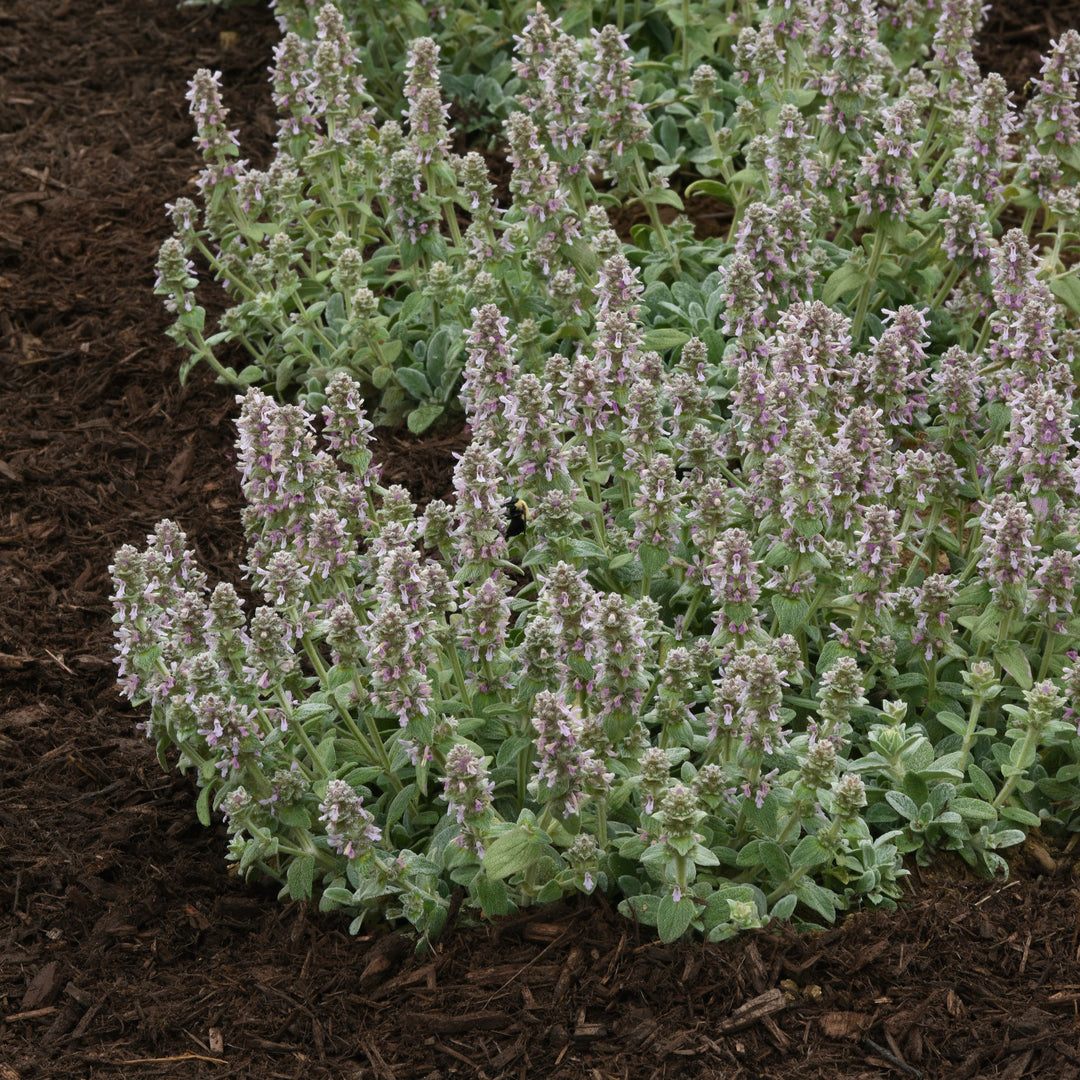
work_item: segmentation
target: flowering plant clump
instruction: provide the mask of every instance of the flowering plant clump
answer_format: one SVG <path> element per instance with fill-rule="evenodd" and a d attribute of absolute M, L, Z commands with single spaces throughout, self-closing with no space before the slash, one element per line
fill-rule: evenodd
<path fill-rule="evenodd" d="M 188 99 L 205 165 L 198 178 L 202 209 L 185 197 L 168 206 L 175 232 L 160 248 L 156 289 L 176 318 L 168 333 L 188 354 L 180 378 L 201 360 L 234 387 L 257 384 L 282 395 L 292 388 L 317 410 L 331 374 L 346 369 L 380 405 L 375 419 L 388 424 L 404 418 L 417 434 L 457 406 L 469 312 L 485 302 L 498 302 L 532 340 L 537 356 L 582 336 L 591 317 L 588 301 L 599 257 L 620 247 L 592 181 L 612 200 L 635 197 L 653 213 L 664 202 L 682 206 L 661 174 L 647 174 L 639 153 L 650 137 L 624 36 L 608 26 L 588 49 L 540 11 L 531 16 L 518 42 L 519 106 L 505 121 L 506 153 L 512 169 L 509 206 L 499 207 L 483 156 L 475 151 L 456 155 L 440 78 L 440 46 L 428 36 L 408 47 L 401 118 L 379 123 L 351 34 L 338 8 L 326 3 L 317 11 L 313 40 L 289 31 L 276 50 L 272 79 L 279 119 L 276 157 L 264 171 L 241 159 L 237 133 L 228 128 L 218 75 L 201 69 L 190 84 Z M 208 335 L 205 310 L 196 300 L 197 270 L 194 255 L 207 266 L 234 302 Z M 217 358 L 229 345 L 240 346 L 250 362 L 238 371 Z"/>
<path fill-rule="evenodd" d="M 146 733 L 199 776 L 199 817 L 225 814 L 239 872 L 271 874 L 287 894 L 365 918 L 405 919 L 430 937 L 442 927 L 454 899 L 490 917 L 577 891 L 617 896 L 621 911 L 672 940 L 693 929 L 714 941 L 777 917 L 819 925 L 855 903 L 892 904 L 900 895 L 904 861 L 951 849 L 982 873 L 1007 872 L 1002 852 L 1032 829 L 1080 828 L 1079 457 L 1075 428 L 1077 279 L 1067 265 L 1075 243 L 1079 34 L 1054 42 L 1028 106 L 1018 118 L 998 77 L 981 78 L 970 55 L 982 8 L 954 5 L 921 24 L 909 8 L 880 24 L 863 6 L 747 9 L 729 61 L 698 69 L 654 126 L 639 109 L 619 32 L 598 31 L 587 100 L 569 74 L 575 41 L 538 10 L 517 44 L 525 106 L 508 119 L 513 207 L 498 214 L 481 160 L 461 159 L 477 204 L 462 236 L 477 276 L 453 303 L 418 288 L 399 302 L 363 283 L 374 256 L 354 245 L 313 272 L 348 281 L 366 316 L 340 299 L 348 343 L 286 349 L 319 383 L 295 404 L 250 387 L 241 395 L 238 445 L 252 602 L 204 579 L 177 524 L 162 522 L 143 551 L 125 545 L 113 564 L 121 685 L 133 702 L 150 705 Z M 435 350 L 454 358 L 445 401 L 460 400 L 473 436 L 455 467 L 453 500 L 415 509 L 406 490 L 381 485 L 363 401 L 381 366 L 406 383 Z M 398 245 L 381 268 L 390 283 L 404 251 L 423 263 L 453 226 L 423 183 L 394 187 L 395 165 L 454 169 L 436 109 L 387 160 L 384 217 Z M 687 221 L 664 222 L 648 193 L 664 192 L 649 157 L 697 169 L 687 197 L 705 193 L 731 208 L 727 237 L 700 240 Z M 622 245 L 595 204 L 590 172 L 644 201 L 648 217 Z M 418 42 L 411 57 L 410 110 L 433 97 L 434 52 Z M 267 351 L 326 332 L 325 307 L 279 336 L 267 325 Z M 312 207 L 293 220 L 310 254 L 326 210 Z M 262 257 L 250 236 L 234 252 L 234 276 Z M 599 109 L 608 142 L 575 141 Z M 348 179 L 325 176 L 325 198 L 353 198 Z M 402 345 L 390 362 L 370 350 L 382 333 Z M 224 170 L 210 186 L 235 198 Z"/>

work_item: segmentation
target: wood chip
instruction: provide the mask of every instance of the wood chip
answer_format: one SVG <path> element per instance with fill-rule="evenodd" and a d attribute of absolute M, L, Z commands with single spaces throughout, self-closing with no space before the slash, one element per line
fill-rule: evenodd
<path fill-rule="evenodd" d="M 773 988 L 747 1002 L 733 1012 L 730 1016 L 719 1021 L 714 1030 L 720 1034 L 728 1034 L 746 1029 L 768 1016 L 781 1011 L 789 1006 L 789 998 L 780 988 Z"/>

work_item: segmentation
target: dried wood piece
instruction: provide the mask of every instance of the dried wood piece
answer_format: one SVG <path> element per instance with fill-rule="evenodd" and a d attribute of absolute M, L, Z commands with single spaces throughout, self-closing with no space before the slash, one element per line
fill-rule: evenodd
<path fill-rule="evenodd" d="M 60 965 L 58 961 L 50 961 L 39 970 L 27 987 L 21 1002 L 21 1009 L 24 1014 L 34 1011 L 43 1006 L 51 1004 L 59 994 L 61 988 L 60 983 Z"/>
<path fill-rule="evenodd" d="M 524 927 L 523 936 L 525 940 L 540 942 L 548 942 L 556 940 L 566 932 L 568 925 L 556 923 L 530 922 Z"/>
<path fill-rule="evenodd" d="M 435 964 L 431 963 L 412 971 L 403 973 L 388 980 L 371 991 L 369 996 L 373 1000 L 378 1000 L 389 996 L 395 991 L 401 988 L 427 982 L 435 978 Z"/>
<path fill-rule="evenodd" d="M 720 1034 L 728 1034 L 744 1030 L 765 1018 L 786 1009 L 790 1002 L 788 996 L 778 988 L 773 988 L 743 1004 L 729 1016 L 718 1023 L 715 1030 Z"/>
<path fill-rule="evenodd" d="M 568 955 L 563 969 L 553 990 L 553 1001 L 558 1002 L 565 996 L 568 991 L 572 981 L 584 965 L 584 957 L 580 947 L 574 946 Z"/>
<path fill-rule="evenodd" d="M 514 1020 L 509 1014 L 501 1011 L 479 1011 L 454 1015 L 428 1012 L 407 1014 L 406 1020 L 409 1025 L 436 1034 L 455 1034 L 478 1030 L 505 1030 L 514 1026 Z"/>

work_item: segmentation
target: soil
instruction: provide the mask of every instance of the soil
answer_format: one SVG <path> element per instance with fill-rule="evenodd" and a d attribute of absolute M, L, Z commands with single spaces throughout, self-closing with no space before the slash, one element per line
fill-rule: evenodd
<path fill-rule="evenodd" d="M 898 913 L 856 913 L 825 933 L 802 936 L 780 926 L 718 946 L 662 945 L 593 898 L 477 927 L 453 926 L 427 956 L 414 956 L 408 939 L 383 932 L 351 939 L 342 920 L 276 901 L 276 888 L 244 884 L 226 872 L 224 831 L 199 827 L 191 781 L 163 773 L 114 685 L 107 565 L 121 543 L 139 543 L 161 517 L 181 522 L 213 579 L 235 580 L 242 552 L 230 396 L 200 368 L 181 389 L 161 304 L 152 294 L 156 249 L 168 230 L 163 205 L 191 190 L 197 162 L 183 97 L 196 67 L 219 69 L 249 156 L 268 156 L 274 126 L 265 73 L 278 32 L 266 7 L 177 11 L 170 0 L 0 0 L 0 870 L 0 1079 L 137 1077 L 422 1080 L 456 1077 L 710 1078 L 1080 1077 L 1080 877 L 1072 848 L 1033 839 L 1014 855 L 1010 880 L 978 881 L 957 863 L 914 872 Z M 1016 3 L 992 11 L 980 59 L 1021 93 L 1049 40 L 1080 21 L 1080 2 Z M 398 432 L 379 432 L 386 478 L 409 485 L 418 500 L 446 495 L 459 432 L 418 441 Z"/>

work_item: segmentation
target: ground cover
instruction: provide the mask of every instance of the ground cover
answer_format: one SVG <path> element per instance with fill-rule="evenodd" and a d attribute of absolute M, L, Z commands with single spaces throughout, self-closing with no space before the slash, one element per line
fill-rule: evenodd
<path fill-rule="evenodd" d="M 1011 856 L 1011 881 L 984 882 L 947 863 L 914 873 L 901 913 L 855 915 L 821 936 L 758 932 L 719 946 L 660 946 L 594 899 L 536 912 L 480 930 L 451 927 L 433 955 L 414 959 L 399 938 L 377 934 L 351 939 L 340 920 L 274 902 L 276 889 L 242 885 L 225 872 L 223 831 L 199 827 L 189 781 L 163 775 L 114 688 L 106 567 L 119 543 L 137 541 L 164 515 L 181 520 L 209 573 L 228 579 L 241 559 L 239 495 L 232 463 L 232 400 L 199 369 L 181 391 L 159 301 L 150 294 L 156 248 L 166 230 L 162 206 L 184 188 L 197 166 L 183 103 L 184 84 L 199 65 L 222 70 L 247 153 L 267 152 L 274 127 L 264 72 L 276 30 L 265 10 L 177 13 L 169 3 L 63 4 L 54 10 L 20 0 L 0 8 L 0 299 L 2 515 L 0 519 L 0 777 L 0 1058 L 3 1077 L 86 1076 L 601 1076 L 1072 1076 L 1080 1072 L 1076 1014 L 1080 982 L 1075 855 L 1031 841 Z M 1080 8 L 1064 5 L 996 10 L 983 36 L 987 62 L 1020 93 L 1048 40 L 1080 22 Z M 457 434 L 414 439 L 381 431 L 379 448 L 388 480 L 406 483 L 418 500 L 446 494 Z"/>

